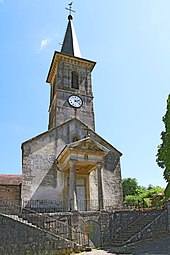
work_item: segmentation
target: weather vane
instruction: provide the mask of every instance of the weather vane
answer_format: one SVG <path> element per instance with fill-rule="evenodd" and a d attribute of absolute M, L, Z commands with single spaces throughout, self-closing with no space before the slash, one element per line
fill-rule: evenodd
<path fill-rule="evenodd" d="M 64 8 L 69 11 L 69 15 L 71 15 L 72 12 L 76 13 L 74 12 L 76 11 L 72 10 L 72 6 L 73 2 L 72 1 L 69 5 L 68 3 L 69 8 Z"/>

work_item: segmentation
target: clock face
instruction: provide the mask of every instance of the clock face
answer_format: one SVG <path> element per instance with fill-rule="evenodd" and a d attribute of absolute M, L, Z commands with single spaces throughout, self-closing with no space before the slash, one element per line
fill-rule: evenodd
<path fill-rule="evenodd" d="M 83 103 L 82 99 L 78 96 L 77 95 L 73 95 L 69 97 L 68 100 L 69 103 L 72 107 L 79 108 L 81 107 Z"/>

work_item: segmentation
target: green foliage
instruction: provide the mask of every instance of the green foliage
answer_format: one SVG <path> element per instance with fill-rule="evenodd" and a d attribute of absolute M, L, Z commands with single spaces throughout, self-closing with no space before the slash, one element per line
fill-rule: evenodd
<path fill-rule="evenodd" d="M 135 195 L 137 191 L 138 184 L 136 179 L 134 178 L 124 178 L 122 181 L 123 192 L 123 196 L 124 198 L 129 195 Z"/>
<path fill-rule="evenodd" d="M 138 200 L 137 196 L 131 195 L 127 195 L 125 198 L 124 202 L 128 205 L 138 205 Z"/>
<path fill-rule="evenodd" d="M 149 185 L 148 188 L 141 186 L 140 187 L 137 183 L 137 180 L 134 178 L 127 178 L 122 180 L 123 191 L 124 197 L 124 203 L 128 205 L 132 205 L 142 207 L 158 206 L 163 204 L 164 200 L 164 196 L 163 195 L 164 189 L 158 186 L 155 186 Z"/>
<path fill-rule="evenodd" d="M 164 170 L 163 174 L 166 181 L 169 182 L 170 182 L 170 96 L 169 94 L 167 101 L 167 110 L 165 115 L 162 119 L 164 123 L 165 127 L 165 132 L 164 130 L 161 134 L 162 145 L 161 143 L 158 147 L 157 159 L 156 159 L 158 166 L 162 168 Z"/>
<path fill-rule="evenodd" d="M 150 188 L 152 189 L 147 189 L 147 197 L 151 198 L 158 194 L 163 193 L 164 193 L 164 189 L 159 186 L 155 186 L 155 187 Z"/>
<path fill-rule="evenodd" d="M 165 193 L 165 197 L 167 200 L 170 196 L 170 181 L 167 185 L 167 186 L 164 192 Z"/>
<path fill-rule="evenodd" d="M 140 198 L 141 196 L 144 197 L 145 195 L 146 194 L 147 194 L 147 188 L 146 188 L 142 186 L 137 186 L 137 194 Z M 146 195 L 146 196 L 147 196 L 148 195 Z"/>

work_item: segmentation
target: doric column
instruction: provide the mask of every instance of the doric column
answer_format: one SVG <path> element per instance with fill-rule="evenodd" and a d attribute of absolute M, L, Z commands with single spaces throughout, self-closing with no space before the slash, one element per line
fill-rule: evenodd
<path fill-rule="evenodd" d="M 102 172 L 102 168 L 103 164 L 102 163 L 98 163 L 97 166 L 98 182 L 98 198 L 99 210 L 105 209 L 104 208 L 103 193 L 103 183 Z"/>
<path fill-rule="evenodd" d="M 70 173 L 69 188 L 70 205 L 71 212 L 72 211 L 77 210 L 77 203 L 76 188 L 76 184 L 75 169 L 75 161 L 71 160 L 70 163 Z"/>

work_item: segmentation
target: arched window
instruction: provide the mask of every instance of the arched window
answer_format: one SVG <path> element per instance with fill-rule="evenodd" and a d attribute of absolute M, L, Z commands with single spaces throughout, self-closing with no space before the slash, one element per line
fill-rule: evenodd
<path fill-rule="evenodd" d="M 72 88 L 77 89 L 79 89 L 79 74 L 77 72 L 73 71 L 72 74 L 71 84 Z"/>

